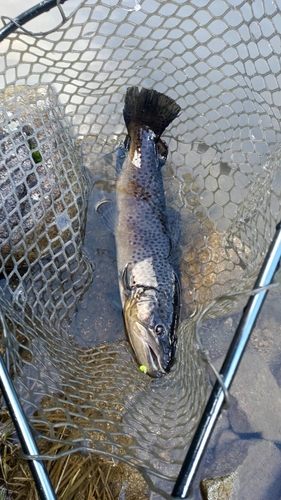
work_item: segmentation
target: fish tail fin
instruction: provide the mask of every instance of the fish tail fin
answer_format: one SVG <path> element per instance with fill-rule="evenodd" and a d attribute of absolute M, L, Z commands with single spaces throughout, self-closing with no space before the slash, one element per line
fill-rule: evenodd
<path fill-rule="evenodd" d="M 143 88 L 139 91 L 138 87 L 131 87 L 127 89 L 125 100 L 125 104 L 123 113 L 125 122 L 129 133 L 133 126 L 146 126 L 155 133 L 158 138 L 159 138 L 166 128 L 178 115 L 181 109 L 179 105 L 171 98 L 152 89 L 147 89 Z"/>

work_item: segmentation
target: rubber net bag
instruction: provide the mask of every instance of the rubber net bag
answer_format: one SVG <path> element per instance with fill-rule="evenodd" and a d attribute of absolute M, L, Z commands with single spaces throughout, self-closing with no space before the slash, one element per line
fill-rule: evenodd
<path fill-rule="evenodd" d="M 251 289 L 280 216 L 281 177 L 280 172 L 280 27 L 280 1 L 207 0 L 173 1 L 88 0 L 71 2 L 55 8 L 11 34 L 0 43 L 0 257 L 1 279 L 0 295 L 2 343 L 8 365 L 23 406 L 39 438 L 68 448 L 68 452 L 89 451 L 124 461 L 140 470 L 153 490 L 158 487 L 164 497 L 170 492 L 191 437 L 203 409 L 208 388 L 207 367 L 196 341 L 196 325 L 199 316 L 215 317 L 233 309 L 235 302 L 228 294 Z M 116 151 L 126 132 L 122 112 L 126 89 L 131 86 L 153 88 L 170 96 L 181 106 L 182 112 L 163 135 L 170 151 L 163 173 L 167 204 L 180 212 L 181 221 L 180 262 L 183 304 L 177 359 L 169 375 L 155 381 L 140 372 L 125 336 L 119 300 L 114 238 L 104 227 L 95 210 L 96 201 L 114 192 Z M 61 427 L 65 429 L 63 441 L 59 437 Z"/>

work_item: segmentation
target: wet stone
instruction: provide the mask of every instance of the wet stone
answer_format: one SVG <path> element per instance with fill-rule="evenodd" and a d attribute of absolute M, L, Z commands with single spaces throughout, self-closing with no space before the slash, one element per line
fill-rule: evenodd
<path fill-rule="evenodd" d="M 247 456 L 241 465 L 237 468 L 238 480 L 238 489 L 232 500 L 280 500 L 281 484 L 281 452 L 275 444 L 269 441 L 259 440 L 254 443 L 249 447 Z"/>
<path fill-rule="evenodd" d="M 239 433 L 247 428 L 246 418 L 253 433 L 260 433 L 263 438 L 268 440 L 281 442 L 281 400 L 280 389 L 275 379 L 261 355 L 256 350 L 247 348 L 232 387 L 231 392 L 237 400 L 237 405 L 231 413 L 231 422 L 232 428 L 235 432 Z"/>
<path fill-rule="evenodd" d="M 229 418 L 232 429 L 238 434 L 245 434 L 253 432 L 253 431 L 246 413 L 239 407 L 239 403 L 237 399 L 233 396 L 231 398 L 231 405 L 229 409 Z"/>
<path fill-rule="evenodd" d="M 205 467 L 206 467 L 204 475 L 211 477 L 225 476 L 232 473 L 234 471 L 242 464 L 247 455 L 249 447 L 251 443 L 248 439 L 243 440 L 238 438 L 230 429 L 222 433 L 219 438 L 216 447 L 207 451 L 206 456 Z"/>
<path fill-rule="evenodd" d="M 221 434 L 217 444 L 216 451 L 218 453 L 223 452 L 227 447 L 231 448 L 232 444 L 237 440 L 237 436 L 236 435 L 233 431 L 229 430 L 226 430 L 221 433 Z"/>
<path fill-rule="evenodd" d="M 237 473 L 233 473 L 228 475 L 221 477 L 209 479 L 205 479 L 201 481 L 200 485 L 200 489 L 202 496 L 202 500 L 231 500 L 233 492 L 236 486 L 237 478 Z"/>

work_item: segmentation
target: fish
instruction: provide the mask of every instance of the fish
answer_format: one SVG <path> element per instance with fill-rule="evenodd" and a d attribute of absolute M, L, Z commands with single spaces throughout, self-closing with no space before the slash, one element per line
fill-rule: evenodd
<path fill-rule="evenodd" d="M 179 227 L 177 214 L 171 215 L 171 210 L 166 205 L 161 169 L 167 158 L 168 146 L 160 137 L 168 125 L 179 115 L 181 108 L 173 99 L 153 89 L 130 87 L 126 92 L 123 114 L 128 134 L 123 144 L 118 150 L 116 165 L 117 178 L 116 185 L 116 203 L 105 199 L 98 204 L 97 210 L 102 216 L 108 227 L 112 229 L 115 235 L 120 295 L 126 332 L 140 369 L 152 377 L 160 377 L 169 372 L 175 357 L 177 341 L 177 329 L 179 321 L 181 299 L 179 273 L 174 264 L 177 244 L 173 237 L 174 228 Z"/>

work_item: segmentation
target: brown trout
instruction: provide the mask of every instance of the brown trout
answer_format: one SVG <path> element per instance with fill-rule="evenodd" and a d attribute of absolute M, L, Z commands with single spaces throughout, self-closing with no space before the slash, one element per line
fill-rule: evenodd
<path fill-rule="evenodd" d="M 116 242 L 120 292 L 126 329 L 130 343 L 141 369 L 153 377 L 159 377 L 169 371 L 175 354 L 177 338 L 176 333 L 179 318 L 180 302 L 180 288 L 178 275 L 173 265 L 175 245 L 172 236 L 173 221 L 169 223 L 168 211 L 166 207 L 161 168 L 165 162 L 168 150 L 167 145 L 159 138 L 166 128 L 178 115 L 181 110 L 174 100 L 154 90 L 133 87 L 127 89 L 123 114 L 128 133 L 124 146 L 119 151 L 117 157 L 117 168 L 116 203 L 114 207 L 107 201 L 102 201 L 97 209 L 105 219 L 110 220 L 114 230 Z"/>

